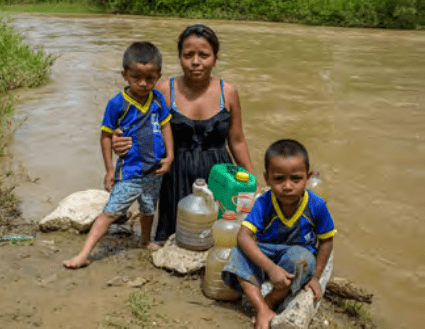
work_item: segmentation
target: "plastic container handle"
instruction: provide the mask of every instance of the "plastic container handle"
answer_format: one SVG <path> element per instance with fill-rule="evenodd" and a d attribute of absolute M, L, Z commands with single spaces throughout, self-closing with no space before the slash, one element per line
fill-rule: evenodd
<path fill-rule="evenodd" d="M 232 199 L 233 204 L 237 207 L 237 209 L 241 210 L 244 207 L 239 205 L 238 205 L 236 201 L 235 200 L 239 198 L 242 198 L 247 199 L 251 201 L 251 208 L 254 204 L 255 200 L 252 198 L 248 196 L 244 196 L 244 195 L 239 196 L 235 195 L 237 196 L 232 196 L 231 201 Z"/>
<path fill-rule="evenodd" d="M 207 185 L 206 184 L 203 186 L 198 187 L 200 188 L 200 189 L 203 193 L 205 201 L 208 207 L 214 212 L 216 209 L 216 203 L 214 202 L 214 198 L 213 193 L 209 190 Z"/>

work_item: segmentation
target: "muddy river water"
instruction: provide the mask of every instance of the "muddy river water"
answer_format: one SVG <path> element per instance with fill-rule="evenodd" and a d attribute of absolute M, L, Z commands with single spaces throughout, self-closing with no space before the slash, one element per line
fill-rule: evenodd
<path fill-rule="evenodd" d="M 320 170 L 330 189 L 329 206 L 338 230 L 335 240 L 335 275 L 348 278 L 374 294 L 373 312 L 379 328 L 421 328 L 425 322 L 425 220 L 425 36 L 425 32 L 325 28 L 272 23 L 221 21 L 204 21 L 218 32 L 221 43 L 221 51 L 215 74 L 233 82 L 239 90 L 243 112 L 243 126 L 257 174 L 263 173 L 263 152 L 273 140 L 286 137 L 296 138 L 308 146 L 313 167 Z M 13 25 L 23 32 L 30 43 L 44 46 L 48 53 L 60 55 L 52 69 L 51 83 L 37 89 L 19 92 L 20 97 L 16 109 L 18 118 L 27 118 L 14 137 L 11 150 L 16 161 L 14 170 L 28 177 L 16 188 L 26 219 L 39 220 L 55 207 L 60 200 L 76 191 L 102 187 L 104 169 L 99 143 L 100 125 L 107 100 L 120 91 L 124 84 L 120 74 L 122 53 L 131 42 L 138 40 L 150 40 L 159 46 L 164 60 L 163 77 L 180 74 L 176 43 L 179 32 L 186 26 L 198 21 L 127 16 L 66 16 L 16 15 Z"/>

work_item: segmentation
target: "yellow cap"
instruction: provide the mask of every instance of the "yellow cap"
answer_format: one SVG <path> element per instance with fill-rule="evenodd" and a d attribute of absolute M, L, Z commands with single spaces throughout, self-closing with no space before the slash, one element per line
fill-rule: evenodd
<path fill-rule="evenodd" d="M 245 172 L 241 171 L 238 171 L 235 175 L 235 179 L 239 181 L 248 182 L 249 180 L 249 174 Z"/>

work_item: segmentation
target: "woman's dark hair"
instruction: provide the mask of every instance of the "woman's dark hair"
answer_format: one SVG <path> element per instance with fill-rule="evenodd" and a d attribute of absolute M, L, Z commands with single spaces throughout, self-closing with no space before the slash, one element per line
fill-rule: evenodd
<path fill-rule="evenodd" d="M 124 70 L 128 70 L 131 62 L 147 64 L 150 63 L 154 64 L 160 72 L 162 68 L 162 57 L 160 52 L 156 46 L 149 42 L 143 41 L 145 42 L 136 42 L 130 45 L 125 52 L 123 58 L 123 66 Z"/>
<path fill-rule="evenodd" d="M 309 172 L 309 158 L 308 153 L 306 149 L 302 144 L 297 141 L 290 139 L 283 139 L 275 142 L 269 146 L 265 154 L 265 168 L 266 172 L 268 171 L 270 160 L 273 156 L 293 157 L 299 154 L 303 156 L 307 172 Z"/>
<path fill-rule="evenodd" d="M 179 58 L 181 55 L 184 40 L 193 35 L 204 38 L 206 39 L 213 49 L 213 54 L 217 57 L 219 50 L 219 41 L 217 36 L 213 30 L 207 26 L 202 24 L 195 24 L 187 27 L 180 35 L 178 41 L 178 46 Z"/>

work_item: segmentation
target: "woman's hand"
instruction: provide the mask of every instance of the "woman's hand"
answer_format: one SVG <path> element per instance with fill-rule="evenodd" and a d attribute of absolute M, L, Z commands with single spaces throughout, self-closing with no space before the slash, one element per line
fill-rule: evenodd
<path fill-rule="evenodd" d="M 130 137 L 122 137 L 123 132 L 119 129 L 115 129 L 112 135 L 112 148 L 115 154 L 119 156 L 123 156 L 128 153 L 132 145 L 132 138 Z"/>

